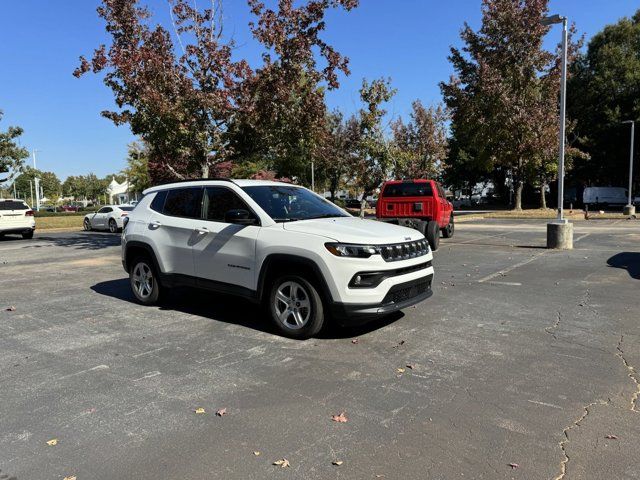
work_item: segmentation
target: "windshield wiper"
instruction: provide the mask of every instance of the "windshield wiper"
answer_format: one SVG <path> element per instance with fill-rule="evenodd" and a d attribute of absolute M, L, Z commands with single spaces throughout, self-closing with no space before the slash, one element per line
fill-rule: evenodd
<path fill-rule="evenodd" d="M 301 218 L 274 218 L 272 219 L 276 222 L 292 222 L 302 220 Z"/>
<path fill-rule="evenodd" d="M 314 216 L 306 218 L 307 220 L 310 219 L 317 219 L 328 218 L 332 218 L 336 217 L 337 218 L 346 217 L 345 215 L 339 214 L 321 214 L 323 215 Z"/>

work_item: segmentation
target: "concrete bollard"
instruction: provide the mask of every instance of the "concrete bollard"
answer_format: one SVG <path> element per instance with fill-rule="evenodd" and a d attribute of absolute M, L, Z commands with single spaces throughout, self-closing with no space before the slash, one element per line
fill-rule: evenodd
<path fill-rule="evenodd" d="M 635 206 L 631 205 L 625 205 L 623 209 L 623 215 L 628 216 L 635 216 Z"/>
<path fill-rule="evenodd" d="M 547 224 L 547 248 L 552 249 L 573 249 L 573 224 L 565 221 L 566 222 L 551 222 Z"/>

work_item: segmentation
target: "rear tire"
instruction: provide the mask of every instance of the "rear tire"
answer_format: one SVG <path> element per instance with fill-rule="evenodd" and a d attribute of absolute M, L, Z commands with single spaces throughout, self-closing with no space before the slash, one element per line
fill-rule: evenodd
<path fill-rule="evenodd" d="M 449 222 L 447 226 L 441 230 L 444 238 L 452 238 L 454 234 L 454 227 L 455 229 L 454 223 L 454 219 L 453 212 L 450 216 Z"/>
<path fill-rule="evenodd" d="M 130 285 L 135 298 L 141 305 L 154 305 L 160 302 L 162 297 L 163 289 L 160 283 L 158 274 L 152 261 L 146 256 L 141 256 L 133 260 L 130 272 Z"/>
<path fill-rule="evenodd" d="M 25 239 L 32 239 L 34 235 L 34 231 L 32 230 L 30 230 L 30 231 L 22 233 L 22 238 Z"/>
<path fill-rule="evenodd" d="M 436 221 L 429 221 L 426 226 L 426 233 L 425 235 L 432 250 L 435 251 L 439 248 L 440 234 L 440 229 Z"/>
<path fill-rule="evenodd" d="M 316 335 L 322 328 L 324 324 L 324 310 L 322 300 L 316 288 L 306 279 L 297 275 L 287 275 L 277 278 L 273 283 L 268 298 L 268 307 L 271 320 L 282 335 L 296 339 L 305 339 Z"/>

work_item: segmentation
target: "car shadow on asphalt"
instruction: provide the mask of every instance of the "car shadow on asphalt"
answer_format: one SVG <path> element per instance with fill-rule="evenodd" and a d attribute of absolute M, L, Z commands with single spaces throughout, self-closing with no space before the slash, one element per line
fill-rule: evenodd
<path fill-rule="evenodd" d="M 271 334 L 278 334 L 261 306 L 241 298 L 207 291 L 182 288 L 173 288 L 160 306 L 160 310 L 175 311 L 210 319 L 216 321 L 238 325 Z M 384 327 L 396 321 L 404 316 L 400 311 L 356 327 L 344 327 L 339 325 L 334 321 L 330 321 L 316 337 L 316 339 L 343 339 L 361 336 Z M 98 283 L 90 287 L 96 293 L 128 302 L 137 304 L 130 287 L 128 278 L 122 278 Z"/>
<path fill-rule="evenodd" d="M 636 252 L 622 252 L 610 257 L 607 261 L 608 265 L 615 268 L 626 269 L 630 276 L 635 279 L 640 280 L 640 253 Z"/>
<path fill-rule="evenodd" d="M 78 234 L 70 236 L 59 237 L 42 235 L 37 237 L 38 240 L 46 242 L 59 247 L 66 247 L 84 250 L 100 250 L 106 248 L 118 246 L 122 243 L 120 235 L 109 233 L 79 232 Z M 31 248 L 38 248 L 45 245 L 40 244 L 30 245 Z"/>

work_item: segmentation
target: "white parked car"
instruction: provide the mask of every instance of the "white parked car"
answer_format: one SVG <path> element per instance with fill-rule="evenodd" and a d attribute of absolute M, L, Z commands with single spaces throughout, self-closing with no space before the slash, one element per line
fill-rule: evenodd
<path fill-rule="evenodd" d="M 0 199 L 0 236 L 7 234 L 21 234 L 24 239 L 29 239 L 33 238 L 35 227 L 34 211 L 22 200 L 16 199 Z"/>
<path fill-rule="evenodd" d="M 590 207 L 616 205 L 626 205 L 628 202 L 628 190 L 621 187 L 585 187 L 583 194 L 583 201 L 584 205 Z"/>
<path fill-rule="evenodd" d="M 296 338 L 306 338 L 317 334 L 329 315 L 343 324 L 355 324 L 411 306 L 431 296 L 433 275 L 432 253 L 423 235 L 416 230 L 386 223 L 354 217 L 324 198 L 302 187 L 284 183 L 254 180 L 202 180 L 170 184 L 149 189 L 134 211 L 128 215 L 122 237 L 122 261 L 136 299 L 143 304 L 155 304 L 168 288 L 177 285 L 196 287 L 239 296 L 265 305 L 274 324 L 283 334 Z"/>
<path fill-rule="evenodd" d="M 114 233 L 123 228 L 124 220 L 134 208 L 134 206 L 128 205 L 111 205 L 109 206 L 104 206 L 97 211 L 97 212 L 85 215 L 83 223 L 84 230 L 108 230 L 113 233 Z"/>

